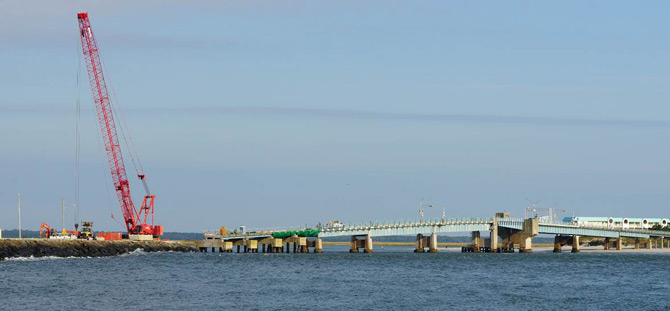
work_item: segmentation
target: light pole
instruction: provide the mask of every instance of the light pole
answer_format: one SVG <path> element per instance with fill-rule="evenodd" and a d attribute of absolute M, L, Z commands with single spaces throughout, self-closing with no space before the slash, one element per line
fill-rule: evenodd
<path fill-rule="evenodd" d="M 21 195 L 22 194 L 18 193 L 18 229 L 19 233 L 18 234 L 20 240 L 22 237 L 21 218 Z"/>

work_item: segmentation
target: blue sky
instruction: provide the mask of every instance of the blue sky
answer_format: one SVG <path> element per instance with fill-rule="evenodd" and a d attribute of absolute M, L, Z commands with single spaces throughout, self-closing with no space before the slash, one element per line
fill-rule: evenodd
<path fill-rule="evenodd" d="M 290 1 L 286 2 L 150 1 L 141 2 L 51 1 L 31 5 L 20 1 L 0 1 L 0 210 L 0 228 L 16 228 L 16 193 L 23 193 L 25 228 L 37 228 L 40 221 L 59 224 L 61 195 L 71 206 L 74 186 L 74 121 L 79 53 L 76 12 L 88 10 L 112 82 L 157 199 L 157 221 L 169 231 L 197 231 L 227 226 L 263 227 L 305 225 L 336 219 L 349 221 L 416 219 L 420 197 L 445 208 L 449 217 L 486 217 L 502 209 L 521 216 L 529 198 L 583 216 L 669 217 L 667 205 L 670 200 L 668 153 L 670 78 L 670 22 L 666 17 L 670 4 L 662 1 L 635 2 L 493 1 L 470 2 L 438 1 L 415 2 L 389 1 Z M 82 179 L 81 218 L 94 220 L 98 229 L 123 229 L 109 215 L 121 216 L 102 155 L 89 87 L 83 82 L 79 88 L 82 105 Z M 131 178 L 136 202 L 142 193 L 138 182 Z M 440 217 L 440 210 L 426 210 L 426 217 Z"/>

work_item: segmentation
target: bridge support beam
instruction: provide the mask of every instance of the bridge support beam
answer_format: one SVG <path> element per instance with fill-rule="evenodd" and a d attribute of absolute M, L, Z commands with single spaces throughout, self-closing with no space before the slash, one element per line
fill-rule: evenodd
<path fill-rule="evenodd" d="M 371 238 L 370 235 L 366 235 L 365 238 L 364 249 L 364 253 L 372 253 L 373 251 L 373 243 Z"/>
<path fill-rule="evenodd" d="M 604 245 L 604 250 L 609 250 L 610 244 L 611 242 L 609 238 L 605 238 L 604 240 L 603 247 Z"/>
<path fill-rule="evenodd" d="M 517 230 L 506 228 L 507 229 L 499 232 L 499 233 L 503 240 L 503 249 L 513 249 L 515 244 L 519 244 L 519 253 L 532 253 L 532 237 L 539 233 L 539 224 L 537 219 L 525 219 L 523 225 L 523 230 Z"/>
<path fill-rule="evenodd" d="M 619 237 L 616 242 L 616 249 L 620 251 L 621 249 L 622 251 L 623 245 L 623 239 L 620 237 Z"/>
<path fill-rule="evenodd" d="M 519 244 L 520 244 L 519 252 L 522 253 L 532 253 L 532 237 L 523 237 L 520 242 Z"/>
<path fill-rule="evenodd" d="M 358 239 L 356 236 L 352 236 L 351 239 L 350 248 L 349 252 L 352 253 L 358 253 L 360 244 Z"/>
<path fill-rule="evenodd" d="M 579 253 L 580 251 L 580 236 L 576 235 L 573 235 L 572 240 L 572 247 L 571 252 L 574 253 Z"/>
<path fill-rule="evenodd" d="M 562 245 L 561 240 L 562 242 L 562 237 L 558 235 L 556 235 L 554 241 L 554 247 L 553 252 L 556 253 L 561 253 L 562 251 Z"/>
<path fill-rule="evenodd" d="M 322 253 L 323 251 L 323 243 L 321 238 L 317 238 L 315 241 L 314 248 L 314 253 Z"/>
<path fill-rule="evenodd" d="M 414 252 L 417 253 L 421 253 L 425 252 L 425 248 L 427 247 L 428 248 L 428 252 L 434 253 L 438 252 L 437 243 L 437 236 L 435 233 L 431 233 L 430 237 L 426 237 L 422 234 L 417 234 Z"/>
<path fill-rule="evenodd" d="M 571 237 L 568 236 L 559 235 L 555 236 L 553 253 L 561 253 L 562 251 L 562 247 L 565 245 L 571 244 Z"/>
<path fill-rule="evenodd" d="M 472 231 L 471 234 L 472 242 L 473 252 L 477 253 L 480 252 L 480 248 L 482 245 L 481 236 L 479 231 Z"/>
<path fill-rule="evenodd" d="M 490 233 L 490 245 L 489 245 L 491 252 L 496 253 L 498 252 L 498 218 L 494 216 L 493 223 Z"/>
<path fill-rule="evenodd" d="M 350 253 L 357 253 L 359 252 L 359 248 L 363 248 L 364 253 L 372 253 L 373 251 L 373 243 L 371 238 L 370 235 L 365 235 L 362 240 L 358 240 L 358 236 L 352 236 L 351 240 L 350 249 Z"/>
<path fill-rule="evenodd" d="M 417 234 L 416 241 L 415 249 L 414 252 L 417 253 L 423 253 L 424 251 L 424 250 L 426 239 L 422 234 Z"/>
<path fill-rule="evenodd" d="M 428 244 L 429 252 L 432 253 L 436 253 L 438 252 L 437 235 L 433 232 L 430 237 L 429 240 L 429 246 Z"/>
<path fill-rule="evenodd" d="M 664 237 L 661 237 L 660 240 L 660 249 L 664 249 L 664 242 L 665 244 L 664 240 Z"/>
<path fill-rule="evenodd" d="M 647 240 L 647 249 L 651 250 L 652 248 L 652 239 L 650 238 L 648 239 Z"/>
<path fill-rule="evenodd" d="M 635 238 L 634 247 L 636 250 L 639 249 L 640 249 L 640 240 L 639 238 Z"/>

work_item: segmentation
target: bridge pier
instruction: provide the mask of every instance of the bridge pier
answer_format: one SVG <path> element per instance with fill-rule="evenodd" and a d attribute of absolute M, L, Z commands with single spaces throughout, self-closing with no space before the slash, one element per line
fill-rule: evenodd
<path fill-rule="evenodd" d="M 573 235 L 572 240 L 572 247 L 571 252 L 574 253 L 579 253 L 580 251 L 580 236 L 576 235 Z"/>
<path fill-rule="evenodd" d="M 373 244 L 370 235 L 366 235 L 365 238 L 364 249 L 364 253 L 372 253 L 373 251 Z"/>
<path fill-rule="evenodd" d="M 437 243 L 437 236 L 435 233 L 431 233 L 430 237 L 426 237 L 422 234 L 417 234 L 414 252 L 417 253 L 421 253 L 425 252 L 425 248 L 427 247 L 428 248 L 428 252 L 434 253 L 438 252 Z"/>
<path fill-rule="evenodd" d="M 490 231 L 490 243 L 489 247 L 491 252 L 496 253 L 498 252 L 498 218 L 494 216 L 493 223 L 493 224 Z"/>
<path fill-rule="evenodd" d="M 660 249 L 664 249 L 664 242 L 665 244 L 664 239 L 664 237 L 661 237 L 660 240 L 661 244 L 660 242 Z"/>
<path fill-rule="evenodd" d="M 351 239 L 350 248 L 349 252 L 352 253 L 358 253 L 359 251 L 360 242 L 356 236 L 352 236 Z"/>
<path fill-rule="evenodd" d="M 647 240 L 647 249 L 651 250 L 652 248 L 652 239 L 650 238 L 648 239 Z"/>
<path fill-rule="evenodd" d="M 233 249 L 233 243 L 231 242 L 226 241 L 222 241 L 221 246 L 219 249 L 219 252 L 224 253 L 232 253 Z"/>
<path fill-rule="evenodd" d="M 621 249 L 622 251 L 623 245 L 623 239 L 620 237 L 619 237 L 616 242 L 616 249 L 620 251 Z"/>
<path fill-rule="evenodd" d="M 575 235 L 571 236 L 557 235 L 555 238 L 554 244 L 554 248 L 553 252 L 556 253 L 561 253 L 562 251 L 562 247 L 566 245 L 571 245 L 572 249 L 571 248 L 571 252 L 579 252 L 579 236 Z"/>
<path fill-rule="evenodd" d="M 634 249 L 638 250 L 639 248 L 640 250 L 640 240 L 639 238 L 635 238 L 634 247 Z"/>
<path fill-rule="evenodd" d="M 314 253 L 322 253 L 323 251 L 323 243 L 321 238 L 317 238 L 314 242 Z"/>
<path fill-rule="evenodd" d="M 560 253 L 562 252 L 562 248 L 563 246 L 568 244 L 568 242 L 569 242 L 567 237 L 562 235 L 556 235 L 554 241 L 554 247 L 553 252 L 556 253 Z"/>
<path fill-rule="evenodd" d="M 609 250 L 610 244 L 611 243 L 609 238 L 605 238 L 604 241 L 603 247 L 604 245 L 604 250 Z"/>
<path fill-rule="evenodd" d="M 350 249 L 350 253 L 358 253 L 360 248 L 364 248 L 364 253 L 372 253 L 373 251 L 373 243 L 371 238 L 370 235 L 365 235 L 363 239 L 361 240 L 358 239 L 358 236 L 352 236 L 351 240 Z"/>
<path fill-rule="evenodd" d="M 258 241 L 256 240 L 247 240 L 248 248 L 249 252 L 254 253 L 258 253 Z"/>
<path fill-rule="evenodd" d="M 502 250 L 514 250 L 514 244 L 518 244 L 520 253 L 532 253 L 532 237 L 539 233 L 539 224 L 537 219 L 525 219 L 523 223 L 523 229 L 521 230 L 512 229 L 508 228 L 504 228 L 504 230 L 499 230 L 499 233 L 502 239 Z"/>
<path fill-rule="evenodd" d="M 433 232 L 430 237 L 429 240 L 429 245 L 428 245 L 430 254 L 431 253 L 436 253 L 438 252 L 437 235 Z"/>
<path fill-rule="evenodd" d="M 521 241 L 519 251 L 521 253 L 532 253 L 532 238 L 530 237 L 525 237 L 521 239 Z"/>
<path fill-rule="evenodd" d="M 481 243 L 481 236 L 479 231 L 473 231 L 472 233 L 471 231 L 473 253 L 474 252 L 476 253 L 480 252 L 480 247 L 481 247 L 483 243 Z"/>
<path fill-rule="evenodd" d="M 426 238 L 421 234 L 417 234 L 416 241 L 416 243 L 414 251 L 416 253 L 423 253 L 424 251 Z"/>

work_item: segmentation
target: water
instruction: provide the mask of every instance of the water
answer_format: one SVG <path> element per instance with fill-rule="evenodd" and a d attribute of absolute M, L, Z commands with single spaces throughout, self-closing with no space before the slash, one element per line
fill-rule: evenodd
<path fill-rule="evenodd" d="M 533 308 L 544 310 L 592 310 L 613 309 L 670 310 L 670 254 L 565 253 L 501 254 L 465 254 L 450 252 L 435 254 L 413 254 L 410 247 L 379 247 L 374 254 L 348 254 L 345 247 L 327 246 L 323 254 L 136 253 L 109 258 L 24 259 L 0 262 L 0 310 L 67 310 L 189 310 L 193 309 L 228 310 L 284 310 L 289 309 L 354 310 L 527 310 Z"/>

